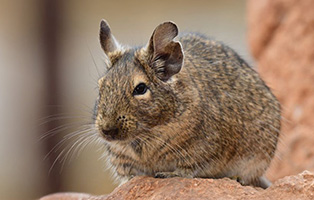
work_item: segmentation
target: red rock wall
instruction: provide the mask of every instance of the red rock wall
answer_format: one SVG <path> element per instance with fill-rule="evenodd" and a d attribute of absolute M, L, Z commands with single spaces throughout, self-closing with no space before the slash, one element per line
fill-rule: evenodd
<path fill-rule="evenodd" d="M 277 179 L 286 175 L 296 174 L 306 169 L 314 171 L 314 0 L 248 0 L 247 8 L 248 30 L 248 38 L 251 51 L 257 62 L 258 70 L 281 102 L 283 113 L 281 142 L 278 149 L 277 158 L 273 163 L 268 173 L 268 177 L 273 180 Z"/>

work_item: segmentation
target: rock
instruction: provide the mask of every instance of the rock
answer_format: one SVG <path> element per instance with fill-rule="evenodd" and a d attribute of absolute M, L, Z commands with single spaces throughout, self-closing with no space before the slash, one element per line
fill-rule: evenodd
<path fill-rule="evenodd" d="M 275 182 L 272 186 L 265 190 L 248 186 L 242 186 L 237 182 L 228 178 L 218 179 L 190 179 L 180 178 L 158 179 L 150 177 L 135 177 L 132 180 L 117 188 L 110 194 L 105 196 L 93 196 L 88 194 L 72 193 L 60 193 L 51 195 L 41 198 L 41 200 L 71 200 L 78 199 L 85 200 L 89 199 L 94 200 L 130 200 L 139 199 L 164 200 L 168 199 L 170 200 L 179 199 L 183 200 L 196 199 L 226 199 L 230 200 L 241 199 L 253 199 L 257 200 L 262 199 L 294 199 L 314 199 L 314 174 L 305 170 L 304 172 L 298 175 L 286 177 Z"/>
<path fill-rule="evenodd" d="M 287 175 L 296 174 L 304 170 L 314 170 L 314 64 L 314 0 L 265 0 L 261 1 L 249 0 L 247 8 L 248 14 L 248 39 L 252 54 L 257 60 L 258 70 L 264 79 L 273 90 L 281 103 L 283 112 L 282 129 L 280 141 L 276 158 L 267 174 L 270 180 L 275 180 Z"/>
<path fill-rule="evenodd" d="M 81 193 L 73 193 L 67 192 L 69 193 L 58 193 L 46 196 L 41 198 L 40 200 L 99 200 L 106 199 L 106 196 L 108 195 L 100 196 L 94 196 L 89 194 Z"/>

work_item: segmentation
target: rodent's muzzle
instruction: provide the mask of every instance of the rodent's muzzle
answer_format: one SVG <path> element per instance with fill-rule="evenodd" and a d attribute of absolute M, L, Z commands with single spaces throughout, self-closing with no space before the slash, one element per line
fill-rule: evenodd
<path fill-rule="evenodd" d="M 105 137 L 106 140 L 111 141 L 116 139 L 120 139 L 118 138 L 119 136 L 119 130 L 118 128 L 110 129 L 107 130 L 107 129 L 102 128 L 99 130 L 103 137 Z"/>

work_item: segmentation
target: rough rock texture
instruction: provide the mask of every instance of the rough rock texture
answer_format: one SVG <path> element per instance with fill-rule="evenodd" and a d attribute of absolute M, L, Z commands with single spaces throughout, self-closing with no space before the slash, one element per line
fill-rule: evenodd
<path fill-rule="evenodd" d="M 121 199 L 130 200 L 139 199 L 164 200 L 168 199 L 171 200 L 178 199 L 182 200 L 197 199 L 248 199 L 286 199 L 284 200 L 293 199 L 314 199 L 314 174 L 307 171 L 305 171 L 299 175 L 286 177 L 277 181 L 269 188 L 265 190 L 248 186 L 244 187 L 235 181 L 227 178 L 214 180 L 212 179 L 187 179 L 181 178 L 159 179 L 148 177 L 136 177 L 130 181 L 114 190 L 111 194 L 104 196 L 94 196 L 86 194 L 72 193 L 60 193 L 44 197 L 40 200 L 71 200 L 78 199 L 85 200 L 89 199 L 96 200 L 117 200 Z"/>
<path fill-rule="evenodd" d="M 256 58 L 258 70 L 262 76 L 270 86 L 282 104 L 283 116 L 283 126 L 280 144 L 278 148 L 277 157 L 273 163 L 267 175 L 271 180 L 275 180 L 284 176 L 298 173 L 304 170 L 314 170 L 314 9 L 314 0 L 264 0 L 260 1 L 252 0 L 248 0 L 248 5 L 247 9 L 248 13 L 248 38 L 252 54 Z"/>

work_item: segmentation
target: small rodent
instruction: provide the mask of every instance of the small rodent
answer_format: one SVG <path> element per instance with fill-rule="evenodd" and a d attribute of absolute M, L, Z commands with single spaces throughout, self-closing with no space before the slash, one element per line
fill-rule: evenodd
<path fill-rule="evenodd" d="M 263 176 L 271 161 L 275 152 L 281 124 L 280 120 L 281 116 L 280 105 L 278 101 L 260 77 L 235 51 L 223 44 L 200 34 L 192 33 L 183 34 L 174 40 L 178 33 L 178 27 L 173 22 L 165 22 L 156 27 L 147 45 L 143 47 L 132 48 L 121 46 L 112 34 L 107 22 L 102 19 L 100 27 L 100 40 L 101 46 L 108 58 L 107 69 L 104 75 L 99 81 L 99 96 L 96 102 L 95 111 L 95 126 L 103 138 L 109 164 L 120 181 L 124 182 L 137 175 L 153 176 L 158 178 L 179 177 L 219 178 L 224 177 L 236 178 L 243 185 L 259 186 L 265 188 L 270 184 Z"/>

